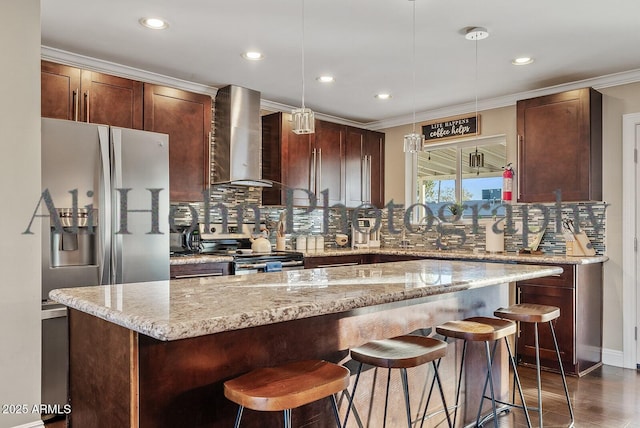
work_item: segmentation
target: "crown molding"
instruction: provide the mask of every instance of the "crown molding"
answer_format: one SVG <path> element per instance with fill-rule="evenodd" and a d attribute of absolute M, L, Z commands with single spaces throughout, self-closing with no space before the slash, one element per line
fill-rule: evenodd
<path fill-rule="evenodd" d="M 321 113 L 314 111 L 314 115 L 316 119 L 318 119 L 340 124 L 362 128 L 364 127 L 365 123 L 350 120 L 334 116 Z M 268 111 L 277 112 L 290 113 L 293 109 L 299 107 L 285 104 L 262 99 L 261 102 L 261 108 Z"/>
<path fill-rule="evenodd" d="M 188 91 L 206 94 L 215 97 L 217 88 L 135 68 L 46 46 L 41 46 L 41 58 L 47 60 L 106 73 L 130 79 L 169 86 Z M 628 71 L 582 80 L 478 101 L 478 111 L 482 111 L 516 105 L 516 101 L 586 87 L 591 87 L 599 89 L 633 83 L 640 82 L 640 68 Z M 315 112 L 316 118 L 336 123 L 373 130 L 381 130 L 413 123 L 413 114 L 404 115 L 378 121 L 364 123 Z M 475 102 L 470 102 L 415 113 L 415 122 L 422 122 L 475 112 L 476 108 Z M 261 98 L 261 108 L 270 111 L 287 113 L 296 107 L 267 100 Z"/>
<path fill-rule="evenodd" d="M 41 46 L 41 58 L 45 60 L 104 73 L 134 80 L 143 81 L 148 83 L 164 85 L 183 90 L 192 92 L 205 94 L 215 97 L 217 92 L 217 88 L 184 80 L 123 65 L 58 49 L 45 46 Z"/>
<path fill-rule="evenodd" d="M 627 71 L 553 86 L 478 101 L 478 111 L 482 111 L 516 105 L 517 100 L 532 98 L 585 87 L 591 87 L 598 89 L 640 82 L 640 68 Z M 415 122 L 421 122 L 438 119 L 445 117 L 454 116 L 475 112 L 475 101 L 462 104 L 454 105 L 416 113 Z M 373 130 L 380 130 L 409 124 L 413 123 L 413 113 L 384 120 L 365 123 L 363 127 Z"/>

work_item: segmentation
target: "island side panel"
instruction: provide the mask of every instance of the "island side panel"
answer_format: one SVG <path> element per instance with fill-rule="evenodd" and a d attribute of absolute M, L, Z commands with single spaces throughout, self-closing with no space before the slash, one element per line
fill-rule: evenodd
<path fill-rule="evenodd" d="M 138 427 L 137 402 L 138 369 L 137 340 L 138 334 L 125 328 L 77 310 L 69 309 L 69 327 L 70 331 L 69 342 L 69 380 L 72 411 L 70 421 L 72 427 L 102 427 L 107 428 Z"/>
<path fill-rule="evenodd" d="M 499 306 L 508 303 L 508 286 L 499 285 L 371 307 L 348 312 L 279 323 L 181 340 L 164 342 L 143 335 L 139 336 L 139 407 L 141 428 L 173 427 L 178 426 L 223 427 L 233 426 L 237 406 L 223 398 L 223 385 L 225 381 L 257 367 L 281 364 L 289 361 L 319 358 L 345 364 L 352 369 L 356 366 L 348 359 L 348 350 L 371 340 L 391 337 L 434 326 L 443 322 L 472 316 L 489 315 Z M 465 420 L 474 419 L 480 393 L 482 374 L 486 367 L 481 347 L 469 354 L 465 392 L 469 392 L 462 414 Z M 330 427 L 334 426 L 328 399 L 293 411 L 294 426 L 317 427 Z M 458 342 L 449 346 L 449 355 L 443 362 L 444 381 L 448 399 L 453 401 L 461 346 Z M 245 411 L 242 427 L 282 427 L 282 416 L 278 413 L 269 414 Z M 384 377 L 380 371 L 376 378 L 371 370 L 361 378 L 357 401 L 361 416 L 365 418 L 371 407 L 368 392 L 373 384 Z M 424 367 L 409 373 L 416 409 L 427 371 Z M 508 375 L 502 349 L 498 354 L 496 374 L 506 381 L 498 382 L 503 397 L 508 387 Z M 399 394 L 395 394 L 398 405 L 390 406 L 393 410 L 388 423 L 392 426 L 394 420 L 405 422 L 404 408 Z M 384 386 L 378 382 L 374 407 L 381 410 Z M 439 398 L 433 398 L 430 409 L 440 407 Z M 340 409 L 344 412 L 347 400 L 342 400 Z M 378 417 L 377 410 L 371 414 L 374 419 Z M 356 426 L 354 418 L 348 426 Z"/>

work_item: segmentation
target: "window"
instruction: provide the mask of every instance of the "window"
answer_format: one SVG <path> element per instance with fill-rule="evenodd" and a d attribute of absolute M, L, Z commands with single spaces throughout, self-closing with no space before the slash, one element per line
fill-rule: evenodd
<path fill-rule="evenodd" d="M 421 152 L 411 158 L 412 167 L 407 188 L 411 193 L 411 203 L 427 204 L 435 215 L 442 205 L 459 202 L 482 205 L 488 204 L 488 208 L 480 208 L 479 216 L 491 216 L 493 209 L 501 203 L 502 191 L 502 169 L 506 164 L 506 140 L 504 136 L 498 136 L 444 143 L 431 144 L 432 149 L 426 152 Z M 468 208 L 464 213 L 470 215 L 473 211 Z"/>

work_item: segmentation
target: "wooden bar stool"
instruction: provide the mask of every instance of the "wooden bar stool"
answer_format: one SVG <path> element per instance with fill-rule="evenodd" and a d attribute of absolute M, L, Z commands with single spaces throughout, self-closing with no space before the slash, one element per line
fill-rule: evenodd
<path fill-rule="evenodd" d="M 442 386 L 439 375 L 437 362 L 446 355 L 447 345 L 445 341 L 423 336 L 406 335 L 388 339 L 371 341 L 359 347 L 351 349 L 350 355 L 353 360 L 359 362 L 357 373 L 347 410 L 343 426 L 345 427 L 353 405 L 353 401 L 360 376 L 364 364 L 388 369 L 383 425 L 386 425 L 391 369 L 400 369 L 404 395 L 408 427 L 412 428 L 412 420 L 410 406 L 407 372 L 407 368 L 419 366 L 432 361 L 434 372 L 434 382 L 437 382 L 449 428 L 453 426 L 450 419 Z M 423 423 L 424 421 L 434 385 L 432 381 L 431 389 L 428 396 L 422 418 Z"/>
<path fill-rule="evenodd" d="M 348 388 L 350 376 L 348 368 L 321 360 L 310 360 L 289 363 L 281 366 L 256 369 L 241 376 L 224 383 L 224 393 L 227 398 L 240 405 L 234 426 L 238 428 L 244 408 L 260 411 L 284 411 L 284 426 L 291 428 L 291 410 L 301 406 L 331 396 L 334 414 L 337 426 L 341 427 L 337 406 L 334 394 Z"/>
<path fill-rule="evenodd" d="M 543 427 L 542 404 L 541 373 L 538 323 L 548 323 L 552 336 L 563 383 L 565 395 L 570 415 L 571 421 L 570 427 L 574 425 L 574 415 L 566 381 L 566 379 L 553 324 L 553 320 L 557 319 L 560 315 L 560 308 L 553 306 L 524 303 L 509 306 L 506 308 L 501 308 L 495 311 L 494 315 L 501 318 L 519 322 L 530 323 L 534 324 L 535 349 L 536 357 L 536 364 L 538 407 L 529 409 L 539 412 L 539 427 Z"/>
<path fill-rule="evenodd" d="M 436 327 L 436 332 L 444 336 L 464 340 L 457 390 L 453 424 L 455 426 L 457 415 L 464 363 L 468 341 L 485 342 L 485 352 L 487 364 L 487 372 L 476 420 L 476 426 L 481 426 L 488 417 L 492 417 L 496 428 L 498 427 L 497 416 L 498 412 L 496 402 L 506 406 L 500 409 L 501 412 L 513 407 L 523 408 L 529 428 L 531 424 L 519 378 L 517 374 L 515 363 L 507 337 L 516 333 L 516 326 L 515 322 L 503 319 L 484 317 L 473 317 L 462 320 L 448 322 Z M 495 398 L 492 371 L 493 358 L 498 342 L 501 338 L 504 338 L 511 364 L 513 368 L 522 406 L 501 401 Z M 484 399 L 490 399 L 492 403 L 492 413 L 481 421 L 480 418 Z M 485 396 L 488 383 L 490 387 L 490 397 Z M 489 341 L 494 341 L 493 351 L 490 350 Z"/>

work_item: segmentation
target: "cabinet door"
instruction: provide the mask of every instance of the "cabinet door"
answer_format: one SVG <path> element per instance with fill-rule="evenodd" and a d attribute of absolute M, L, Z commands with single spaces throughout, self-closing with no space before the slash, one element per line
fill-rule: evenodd
<path fill-rule="evenodd" d="M 369 190 L 368 183 L 368 174 L 367 172 L 368 158 L 365 158 L 365 142 L 366 130 L 350 127 L 346 127 L 346 134 L 345 163 L 345 194 L 346 200 L 345 205 L 350 208 L 358 207 L 368 201 L 367 195 Z"/>
<path fill-rule="evenodd" d="M 554 306 L 560 308 L 560 317 L 553 321 L 562 361 L 566 371 L 574 374 L 576 361 L 575 354 L 575 296 L 575 288 L 535 285 L 523 285 L 518 282 L 518 294 L 520 303 L 530 303 Z M 551 369 L 558 370 L 558 364 L 548 323 L 538 324 L 541 365 Z M 535 347 L 534 324 L 530 323 L 520 323 L 520 336 L 518 340 L 518 353 L 524 363 L 535 364 Z"/>
<path fill-rule="evenodd" d="M 211 96 L 193 93 L 151 84 L 144 84 L 144 130 L 169 134 L 170 201 L 200 201 L 203 197 L 202 193 L 209 181 L 209 142 L 211 126 Z"/>
<path fill-rule="evenodd" d="M 286 188 L 296 188 L 308 190 L 313 192 L 315 191 L 312 187 L 312 152 L 315 139 L 315 134 L 307 134 L 299 135 L 292 132 L 292 123 L 290 114 L 283 114 L 282 117 L 281 139 L 283 168 L 281 174 L 282 182 Z M 293 205 L 300 206 L 309 206 L 309 201 L 308 196 L 305 192 L 297 191 L 294 192 Z M 283 203 L 284 202 L 284 188 L 283 190 Z"/>
<path fill-rule="evenodd" d="M 141 82 L 86 70 L 82 70 L 81 77 L 81 97 L 80 108 L 82 121 L 134 129 L 143 129 L 143 86 Z"/>
<path fill-rule="evenodd" d="M 344 164 L 346 137 L 346 126 L 322 121 L 317 121 L 316 125 L 315 146 L 316 153 L 315 158 L 316 169 L 315 180 L 315 190 L 318 195 L 324 190 L 328 190 L 329 194 L 329 204 L 331 205 L 340 203 L 344 205 L 345 201 L 344 191 L 345 189 L 345 175 Z"/>
<path fill-rule="evenodd" d="M 519 202 L 555 202 L 554 190 L 561 189 L 563 201 L 601 200 L 602 184 L 601 148 L 602 98 L 600 93 L 587 88 L 517 102 L 517 117 L 519 164 Z"/>
<path fill-rule="evenodd" d="M 80 80 L 81 71 L 77 68 L 45 61 L 41 61 L 41 116 L 50 118 L 70 120 L 79 120 L 80 116 L 79 110 L 80 106 L 79 96 L 81 79 Z"/>
<path fill-rule="evenodd" d="M 364 153 L 368 158 L 369 192 L 369 202 L 375 206 L 381 208 L 385 205 L 384 192 L 384 178 L 385 134 L 380 132 L 371 131 L 367 131 L 365 135 L 365 140 Z"/>

